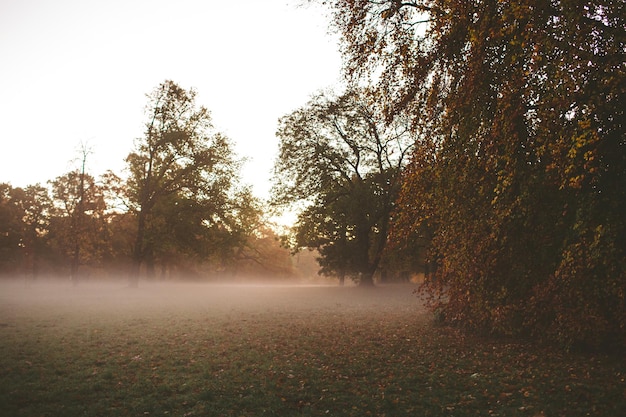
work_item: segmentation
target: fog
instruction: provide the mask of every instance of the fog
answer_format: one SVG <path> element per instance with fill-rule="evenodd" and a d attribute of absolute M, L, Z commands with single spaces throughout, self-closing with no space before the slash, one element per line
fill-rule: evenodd
<path fill-rule="evenodd" d="M 0 281 L 0 326 L 13 326 L 16 322 L 27 318 L 52 322 L 72 319 L 101 321 L 120 319 L 178 317 L 188 318 L 209 317 L 232 319 L 262 315 L 267 319 L 268 315 L 301 317 L 322 315 L 326 316 L 359 317 L 373 313 L 385 315 L 386 313 L 419 314 L 424 312 L 423 302 L 413 293 L 417 286 L 406 284 L 379 285 L 373 288 L 360 288 L 356 286 L 267 284 L 258 283 L 252 284 L 156 283 L 140 282 L 139 288 L 129 288 L 124 281 L 85 282 L 73 287 L 69 282 L 48 280 L 42 280 L 26 284 L 18 280 Z"/>

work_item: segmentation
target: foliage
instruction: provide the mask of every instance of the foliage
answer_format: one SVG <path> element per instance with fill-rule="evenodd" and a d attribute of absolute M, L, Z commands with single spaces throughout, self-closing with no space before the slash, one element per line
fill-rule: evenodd
<path fill-rule="evenodd" d="M 38 185 L 22 188 L 0 183 L 0 274 L 4 277 L 48 275 L 70 277 L 76 285 L 80 277 L 105 278 L 131 275 L 131 285 L 137 285 L 141 266 L 151 278 L 160 272 L 160 279 L 234 277 L 240 272 L 252 275 L 276 273 L 284 277 L 293 273 L 289 253 L 278 246 L 264 216 L 265 208 L 248 187 L 240 185 L 238 173 L 240 162 L 234 158 L 230 141 L 212 128 L 209 111 L 195 104 L 196 91 L 182 89 L 170 80 L 157 87 L 148 97 L 146 132 L 126 159 L 128 169 L 124 177 L 109 171 L 96 179 L 86 171 L 87 148 L 81 147 L 82 166 L 48 182 L 48 188 Z"/>
<path fill-rule="evenodd" d="M 0 183 L 0 272 L 21 272 L 36 277 L 43 245 L 48 232 L 51 201 L 45 188 L 38 184 L 22 188 L 14 188 L 5 183 Z"/>
<path fill-rule="evenodd" d="M 233 158 L 230 141 L 223 135 L 213 131 L 210 114 L 206 108 L 197 106 L 195 102 L 196 91 L 183 89 L 171 81 L 164 81 L 148 97 L 146 129 L 143 137 L 136 142 L 135 150 L 126 158 L 130 175 L 127 186 L 131 204 L 137 219 L 137 233 L 133 250 L 134 270 L 131 275 L 131 285 L 136 285 L 142 263 L 146 261 L 149 274 L 153 271 L 154 261 L 161 254 L 157 242 L 163 243 L 165 247 L 171 230 L 183 233 L 173 234 L 173 239 L 201 239 L 207 233 L 207 229 L 228 227 L 223 222 L 232 203 L 234 187 L 239 164 Z M 178 249 L 195 248 L 195 244 L 188 241 L 182 246 L 178 244 Z M 179 205 L 187 215 L 182 217 Z"/>
<path fill-rule="evenodd" d="M 75 170 L 61 176 L 50 182 L 53 204 L 50 221 L 50 232 L 51 246 L 56 247 L 58 256 L 66 261 L 70 268 L 70 278 L 76 285 L 79 279 L 78 274 L 78 266 L 90 263 L 97 266 L 108 249 L 108 215 L 103 186 L 97 184 L 95 178 L 81 170 Z"/>
<path fill-rule="evenodd" d="M 365 78 L 375 83 L 388 121 L 399 115 L 411 118 L 415 129 L 428 141 L 416 143 L 410 171 L 405 177 L 396 231 L 408 231 L 420 236 L 432 229 L 431 260 L 438 260 L 438 271 L 426 285 L 427 291 L 444 296 L 435 303 L 449 320 L 471 328 L 506 334 L 529 334 L 568 345 L 626 345 L 626 187 L 626 147 L 624 131 L 624 108 L 626 88 L 624 3 L 612 1 L 511 2 L 507 1 L 352 1 L 333 1 L 335 27 L 341 32 L 346 74 L 355 82 Z"/>
<path fill-rule="evenodd" d="M 0 186 L 0 224 L 2 228 L 0 232 L 0 257 L 4 270 L 8 269 L 10 266 L 14 266 L 17 260 L 19 252 L 19 246 L 21 238 L 21 230 L 22 222 L 20 221 L 23 214 L 18 212 L 18 208 L 14 202 L 11 194 L 12 188 L 9 184 L 3 183 Z"/>
<path fill-rule="evenodd" d="M 236 248 L 229 271 L 233 277 L 241 279 L 258 279 L 275 281 L 279 281 L 294 277 L 298 274 L 292 263 L 292 254 L 288 249 L 281 245 L 281 241 L 275 230 L 263 222 L 253 233 L 247 234 L 245 242 Z"/>
<path fill-rule="evenodd" d="M 311 99 L 306 105 L 281 119 L 277 135 L 280 140 L 279 156 L 275 164 L 275 184 L 273 190 L 274 204 L 304 204 L 305 208 L 300 212 L 296 226 L 296 246 L 314 248 L 320 252 L 321 273 L 359 277 L 363 284 L 372 283 L 373 274 L 378 268 L 386 242 L 391 210 L 397 195 L 399 175 L 413 140 L 406 126 L 399 121 L 386 127 L 367 92 L 354 90 L 337 97 L 319 94 Z"/>

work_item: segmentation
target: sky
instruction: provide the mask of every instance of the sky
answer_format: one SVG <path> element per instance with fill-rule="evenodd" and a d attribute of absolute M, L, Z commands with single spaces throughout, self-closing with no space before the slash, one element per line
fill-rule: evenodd
<path fill-rule="evenodd" d="M 215 128 L 231 138 L 238 156 L 248 158 L 242 170 L 242 183 L 251 184 L 257 197 L 267 198 L 270 187 L 271 170 L 278 150 L 278 141 L 275 135 L 278 118 L 305 104 L 313 93 L 341 84 L 341 59 L 336 36 L 329 34 L 327 11 L 320 6 L 302 6 L 298 0 L 176 0 L 0 0 L 0 182 L 7 182 L 15 187 L 46 182 L 77 168 L 82 145 L 90 150 L 87 161 L 87 170 L 95 177 L 109 169 L 123 176 L 124 159 L 132 149 L 134 140 L 142 135 L 145 116 L 146 95 L 168 78 L 186 89 L 197 89 L 197 103 L 210 109 Z"/>

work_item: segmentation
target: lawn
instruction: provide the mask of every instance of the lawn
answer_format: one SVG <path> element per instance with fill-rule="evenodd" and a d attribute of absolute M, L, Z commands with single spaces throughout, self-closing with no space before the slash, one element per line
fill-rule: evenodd
<path fill-rule="evenodd" d="M 75 288 L 68 285 L 4 283 L 0 285 L 0 415 L 6 416 L 287 416 L 306 415 L 357 416 L 626 416 L 626 360 L 613 356 L 568 354 L 524 343 L 464 336 L 453 329 L 435 326 L 410 285 L 391 285 L 368 289 L 315 286 L 244 286 L 145 284 L 137 289 L 126 289 L 122 283 L 85 284 Z"/>

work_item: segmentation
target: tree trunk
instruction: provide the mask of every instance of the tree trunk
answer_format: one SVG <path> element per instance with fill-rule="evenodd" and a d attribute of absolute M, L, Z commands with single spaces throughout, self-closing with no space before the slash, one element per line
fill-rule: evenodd
<path fill-rule="evenodd" d="M 345 270 L 341 270 L 339 274 L 339 284 L 340 286 L 344 286 L 345 284 Z"/>
<path fill-rule="evenodd" d="M 133 261 L 129 275 L 129 286 L 132 288 L 137 288 L 138 286 L 141 263 L 141 262 L 142 261 L 138 260 L 134 257 Z"/>
<path fill-rule="evenodd" d="M 389 281 L 389 276 L 388 269 L 383 267 L 380 271 L 380 281 L 381 283 L 385 283 Z"/>
<path fill-rule="evenodd" d="M 154 255 L 152 250 L 150 247 L 144 252 L 146 252 L 146 256 L 144 257 L 146 268 L 146 279 L 154 281 L 156 277 L 156 271 Z"/>
<path fill-rule="evenodd" d="M 168 263 L 164 258 L 161 262 L 160 280 L 164 282 L 167 278 L 168 267 Z"/>
<path fill-rule="evenodd" d="M 75 245 L 70 267 L 70 279 L 73 285 L 74 286 L 78 286 L 79 282 L 78 270 L 79 266 L 80 252 L 80 246 L 77 242 Z M 79 237 L 74 237 L 77 239 Z"/>
<path fill-rule="evenodd" d="M 78 286 L 79 282 L 79 272 L 78 272 L 80 261 L 82 239 L 86 238 L 82 235 L 85 233 L 84 226 L 84 221 L 83 217 L 85 212 L 85 170 L 87 151 L 83 146 L 83 151 L 82 168 L 80 173 L 79 198 L 77 206 L 73 215 L 73 239 L 75 240 L 73 257 L 71 261 L 70 272 L 70 278 L 74 286 Z"/>
<path fill-rule="evenodd" d="M 129 286 L 132 288 L 137 288 L 138 286 L 141 265 L 143 260 L 144 252 L 143 248 L 144 244 L 145 222 L 145 214 L 143 211 L 139 211 L 138 216 L 138 225 L 136 238 L 133 253 L 133 257 L 131 269 L 129 276 Z"/>
<path fill-rule="evenodd" d="M 374 271 L 367 271 L 369 272 L 362 273 L 360 274 L 359 285 L 361 287 L 373 287 L 374 285 L 374 281 L 373 277 L 374 275 Z"/>

